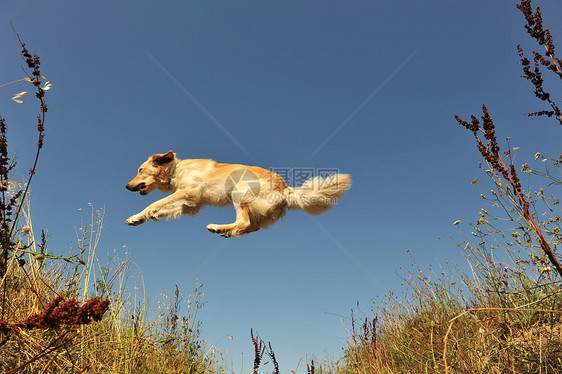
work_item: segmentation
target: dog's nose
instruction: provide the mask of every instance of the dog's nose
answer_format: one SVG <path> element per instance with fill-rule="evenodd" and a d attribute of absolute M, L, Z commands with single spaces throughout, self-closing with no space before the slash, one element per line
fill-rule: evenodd
<path fill-rule="evenodd" d="M 126 185 L 126 188 L 130 191 L 139 191 L 141 189 L 145 187 L 145 183 L 141 183 L 137 185 L 131 185 L 131 183 L 130 183 Z"/>

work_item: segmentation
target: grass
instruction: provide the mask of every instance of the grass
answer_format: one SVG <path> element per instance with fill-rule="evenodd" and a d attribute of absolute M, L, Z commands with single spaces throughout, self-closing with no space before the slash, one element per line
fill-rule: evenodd
<path fill-rule="evenodd" d="M 122 259 L 116 254 L 102 267 L 96 254 L 103 224 L 103 212 L 92 209 L 90 222 L 79 229 L 74 253 L 62 255 L 49 252 L 46 232 L 37 233 L 33 230 L 28 193 L 31 180 L 35 173 L 44 140 L 47 106 L 45 99 L 46 93 L 52 86 L 40 72 L 41 61 L 37 54 L 31 54 L 16 33 L 22 48 L 22 56 L 27 66 L 26 77 L 13 82 L 28 82 L 36 92 L 35 96 L 39 104 L 39 113 L 35 119 L 38 134 L 35 158 L 26 183 L 18 183 L 13 179 L 16 163 L 8 154 L 8 121 L 0 116 L 0 371 L 7 373 L 205 373 L 222 371 L 218 365 L 220 354 L 214 347 L 208 347 L 200 335 L 200 325 L 197 319 L 197 311 L 202 308 L 202 290 L 199 284 L 185 301 L 178 287 L 172 297 L 162 296 L 155 309 L 149 310 L 141 274 L 131 274 L 131 259 Z M 21 104 L 27 91 L 22 91 L 11 99 Z"/>
<path fill-rule="evenodd" d="M 501 152 L 492 118 L 485 106 L 480 120 L 473 116 L 469 122 L 456 117 L 457 121 L 474 135 L 479 152 L 483 159 L 482 170 L 488 179 L 483 184 L 476 179 L 472 183 L 480 189 L 485 206 L 474 223 L 455 222 L 460 237 L 455 242 L 467 262 L 461 266 L 450 261 L 424 269 L 412 258 L 411 267 L 403 277 L 403 295 L 388 294 L 383 302 L 373 306 L 373 313 L 357 318 L 352 312 L 344 358 L 333 361 L 310 361 L 306 366 L 308 374 L 323 373 L 562 373 L 562 314 L 561 283 L 562 269 L 556 254 L 562 235 L 559 201 L 555 196 L 562 184 L 562 157 L 546 158 L 537 152 L 534 168 L 527 163 L 516 167 L 514 161 L 518 148 L 506 141 L 506 151 Z M 132 261 L 115 253 L 102 266 L 97 253 L 103 222 L 103 211 L 91 210 L 89 222 L 80 228 L 73 253 L 63 255 L 50 253 L 45 233 L 34 231 L 27 193 L 43 145 L 47 107 L 44 94 L 52 87 L 41 74 L 39 56 L 30 54 L 22 42 L 22 54 L 31 72 L 15 82 L 27 82 L 34 86 L 39 104 L 37 153 L 27 181 L 21 185 L 13 181 L 12 175 L 16 164 L 8 157 L 6 120 L 0 116 L 0 371 L 9 373 L 225 373 L 221 353 L 202 338 L 197 313 L 202 307 L 202 285 L 196 285 L 194 290 L 185 300 L 177 286 L 173 295 L 162 295 L 153 309 L 148 308 L 141 271 L 134 273 Z M 519 46 L 524 77 L 532 83 L 535 95 L 550 108 L 530 115 L 551 117 L 562 124 L 560 110 L 544 89 L 542 68 L 562 78 L 551 35 L 542 25 L 540 9 L 533 10 L 530 0 L 522 0 L 518 7 L 524 14 L 528 33 L 546 50 L 541 54 L 533 51 L 534 70 Z M 254 348 L 253 374 L 269 369 L 275 374 L 281 372 L 272 347 L 251 331 L 250 335 Z M 25 90 L 12 98 L 19 103 L 23 101 Z"/>
<path fill-rule="evenodd" d="M 562 157 L 548 159 L 537 152 L 535 160 L 540 166 L 532 169 L 527 162 L 519 168 L 513 163 L 518 149 L 510 146 L 510 138 L 506 138 L 507 150 L 501 153 L 494 123 L 487 109 L 484 105 L 481 120 L 474 116 L 468 122 L 456 116 L 456 121 L 473 134 L 484 162 L 481 166 L 489 181 L 481 186 L 477 178 L 472 182 L 483 189 L 481 195 L 487 205 L 476 222 L 465 226 L 457 221 L 462 239 L 459 245 L 468 265 L 463 269 L 449 261 L 435 269 L 422 269 L 412 260 L 412 268 L 404 278 L 405 296 L 399 299 L 391 293 L 383 304 L 376 307 L 374 315 L 359 321 L 353 317 L 344 363 L 328 368 L 329 372 L 350 373 L 562 373 L 562 314 L 561 285 L 562 269 L 556 254 L 562 235 L 559 200 L 555 195 L 562 184 Z M 524 14 L 527 32 L 545 51 L 533 51 L 534 70 L 519 45 L 518 50 L 525 79 L 531 81 L 536 97 L 549 105 L 551 110 L 529 113 L 529 116 L 547 116 L 562 124 L 560 111 L 543 86 L 543 69 L 560 79 L 562 60 L 556 58 L 554 42 L 548 29 L 544 28 L 540 8 L 533 9 L 530 0 L 522 0 L 517 6 Z M 464 237 L 463 230 L 471 232 Z"/>
<path fill-rule="evenodd" d="M 344 363 L 325 372 L 347 373 L 562 373 L 562 303 L 559 277 L 543 251 L 534 227 L 525 219 L 515 192 L 501 178 L 491 167 L 484 170 L 491 180 L 492 189 L 485 189 L 485 199 L 491 207 L 480 212 L 481 217 L 473 224 L 465 225 L 456 221 L 461 236 L 465 228 L 471 231 L 458 245 L 463 252 L 467 263 L 463 268 L 449 261 L 436 268 L 421 269 L 412 257 L 412 267 L 404 277 L 405 296 L 399 298 L 390 293 L 384 302 L 375 307 L 373 315 L 357 319 L 353 314 Z M 523 190 L 540 228 L 554 252 L 560 241 L 560 219 L 557 199 L 547 193 L 547 187 L 534 190 L 530 187 Z M 553 168 L 559 175 L 561 159 L 544 159 L 536 160 L 546 170 L 541 172 L 524 167 L 528 175 L 551 181 Z"/>
<path fill-rule="evenodd" d="M 76 325 L 64 323 L 53 328 L 35 328 L 28 330 L 17 329 L 1 335 L 0 358 L 0 371 L 7 372 L 19 367 L 25 372 L 60 373 L 71 372 L 108 373 L 203 373 L 220 371 L 217 358 L 221 353 L 207 345 L 200 335 L 200 325 L 197 319 L 197 311 L 202 308 L 202 286 L 198 285 L 190 296 L 184 300 L 178 288 L 172 296 L 162 295 L 155 310 L 148 310 L 140 275 L 130 275 L 131 259 L 122 260 L 115 256 L 105 268 L 98 264 L 96 254 L 103 221 L 103 212 L 92 212 L 93 220 L 79 231 L 77 255 L 62 260 L 53 258 L 48 251 L 38 248 L 31 228 L 16 248 L 27 248 L 23 267 L 17 251 L 13 252 L 2 286 L 7 294 L 8 301 L 3 310 L 5 321 L 13 322 L 26 320 L 31 316 L 43 313 L 50 301 L 58 297 L 68 300 L 75 299 L 79 305 L 84 305 L 89 300 L 104 299 L 110 302 L 111 307 L 100 321 Z M 27 227 L 32 227 L 28 214 Z M 62 318 L 53 314 L 53 320 Z"/>
<path fill-rule="evenodd" d="M 562 310 L 558 277 L 549 266 L 548 259 L 532 236 L 532 226 L 526 225 L 521 215 L 513 214 L 516 201 L 494 173 L 486 172 L 491 178 L 493 191 L 475 180 L 475 186 L 483 187 L 491 212 L 504 210 L 511 218 L 493 214 L 484 209 L 475 224 L 457 223 L 457 227 L 470 230 L 464 241 L 458 244 L 470 265 L 464 269 L 448 261 L 439 267 L 423 269 L 412 260 L 411 268 L 404 277 L 405 298 L 389 294 L 385 303 L 380 304 L 373 315 L 357 318 L 353 315 L 344 359 L 334 363 L 319 362 L 307 363 L 308 372 L 325 373 L 507 373 L 560 372 L 562 365 Z M 53 329 L 24 330 L 0 336 L 0 371 L 7 372 L 23 365 L 21 372 L 62 373 L 66 372 L 113 373 L 216 373 L 225 371 L 220 364 L 221 354 L 213 347 L 207 347 L 200 334 L 197 312 L 202 306 L 200 285 L 185 301 L 178 289 L 170 296 L 162 295 L 155 309 L 148 311 L 141 274 L 133 274 L 131 261 L 114 256 L 108 264 L 101 266 L 97 259 L 97 248 L 103 224 L 103 211 L 91 211 L 91 221 L 79 230 L 73 255 L 63 258 L 50 253 L 41 233 L 36 241 L 29 210 L 24 208 L 26 233 L 19 231 L 16 248 L 23 248 L 24 257 L 14 250 L 2 285 L 9 301 L 4 310 L 4 321 L 23 321 L 44 311 L 52 300 L 61 295 L 66 300 L 74 298 L 81 305 L 95 298 L 110 300 L 111 306 L 100 321 L 79 325 L 63 325 Z M 254 361 L 254 372 L 266 370 L 260 362 L 265 353 L 275 365 L 268 370 L 279 373 L 272 346 L 251 335 L 259 361 Z M 524 191 L 537 212 L 559 204 L 542 189 Z M 559 216 L 544 215 L 539 223 L 556 251 Z M 543 178 L 552 170 L 536 171 L 526 165 L 527 175 Z M 540 160 L 536 163 L 548 167 L 559 160 Z"/>

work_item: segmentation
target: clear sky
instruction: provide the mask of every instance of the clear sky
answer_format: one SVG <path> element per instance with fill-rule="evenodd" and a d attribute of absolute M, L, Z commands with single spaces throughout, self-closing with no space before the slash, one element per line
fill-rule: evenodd
<path fill-rule="evenodd" d="M 0 84 L 22 77 L 19 47 L 11 23 L 31 49 L 42 57 L 42 71 L 54 85 L 49 93 L 45 146 L 32 187 L 32 213 L 35 227 L 46 227 L 50 235 L 50 251 L 67 252 L 89 204 L 107 210 L 99 254 L 127 251 L 141 270 L 151 301 L 163 292 L 172 294 L 176 283 L 186 297 L 198 281 L 204 284 L 206 307 L 200 312 L 204 337 L 224 350 L 236 368 L 250 369 L 252 362 L 251 327 L 273 345 L 283 373 L 295 368 L 302 357 L 339 357 L 346 333 L 338 315 L 349 316 L 350 309 L 359 307 L 366 313 L 390 290 L 400 294 L 400 267 L 409 264 L 408 248 L 421 264 L 462 261 L 454 242 L 437 237 L 455 235 L 454 220 L 474 221 L 485 204 L 471 180 L 483 176 L 478 169 L 479 157 L 471 134 L 457 124 L 452 114 L 467 118 L 486 104 L 495 120 L 499 137 L 510 136 L 520 149 L 517 161 L 530 163 L 535 152 L 558 155 L 562 127 L 552 120 L 525 117 L 522 113 L 543 109 L 532 93 L 529 82 L 522 80 L 516 45 L 521 43 L 528 52 L 534 46 L 523 28 L 523 17 L 511 1 L 246 1 L 76 1 L 2 0 L 0 7 Z M 206 231 L 206 224 L 233 221 L 233 208 L 204 208 L 199 215 L 170 222 L 149 222 L 137 227 L 126 226 L 123 220 L 165 195 L 157 191 L 145 197 L 125 190 L 125 185 L 135 174 L 137 168 L 149 155 L 173 149 L 180 158 L 211 158 L 221 162 L 250 164 L 270 168 L 333 168 L 352 175 L 355 185 L 334 209 L 314 219 L 302 212 L 292 212 L 270 228 L 241 238 L 225 239 Z M 0 114 L 8 120 L 11 152 L 17 152 L 21 177 L 25 177 L 35 144 L 35 103 L 16 104 L 10 99 L 21 87 L 0 88 Z M 561 2 L 553 0 L 533 1 L 543 8 L 545 23 L 562 49 Z"/>

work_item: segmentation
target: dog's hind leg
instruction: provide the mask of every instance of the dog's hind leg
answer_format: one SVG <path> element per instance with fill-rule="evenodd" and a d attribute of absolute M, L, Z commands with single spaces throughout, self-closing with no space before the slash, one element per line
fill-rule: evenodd
<path fill-rule="evenodd" d="M 244 234 L 259 230 L 259 225 L 253 225 L 250 219 L 249 209 L 247 204 L 243 204 L 233 203 L 236 211 L 236 222 L 229 224 L 224 224 L 220 225 L 216 224 L 210 224 L 206 226 L 208 230 L 213 233 L 217 233 L 224 237 L 233 237 L 240 236 Z"/>

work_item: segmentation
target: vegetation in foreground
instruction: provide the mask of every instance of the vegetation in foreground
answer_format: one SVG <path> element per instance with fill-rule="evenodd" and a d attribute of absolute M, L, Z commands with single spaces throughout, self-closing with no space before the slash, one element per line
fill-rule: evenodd
<path fill-rule="evenodd" d="M 217 357 L 220 353 L 208 346 L 201 336 L 197 313 L 202 307 L 202 289 L 199 284 L 185 301 L 178 288 L 170 298 L 164 294 L 154 310 L 149 310 L 143 294 L 142 279 L 129 273 L 129 260 L 122 261 L 116 257 L 105 267 L 99 267 L 96 257 L 96 248 L 102 224 L 102 212 L 95 212 L 95 220 L 81 229 L 76 256 L 54 261 L 48 251 L 34 245 L 32 225 L 23 226 L 28 233 L 18 248 L 27 248 L 24 256 L 18 259 L 13 256 L 3 281 L 3 291 L 6 295 L 3 307 L 3 321 L 10 321 L 4 329 L 0 325 L 0 372 L 59 373 L 198 373 L 218 372 Z M 101 300 L 111 307 L 105 314 L 98 308 L 98 314 L 91 320 L 75 320 L 84 314 L 93 300 Z M 20 321 L 33 321 L 37 323 L 26 328 Z"/>
<path fill-rule="evenodd" d="M 184 301 L 178 288 L 171 298 L 164 296 L 155 310 L 149 310 L 144 295 L 141 279 L 129 274 L 129 259 L 122 260 L 115 255 L 106 266 L 101 266 L 95 255 L 103 224 L 103 212 L 91 210 L 91 222 L 79 230 L 75 254 L 64 256 L 54 255 L 48 249 L 45 231 L 36 235 L 31 221 L 28 192 L 43 145 L 47 107 L 45 96 L 51 85 L 41 73 L 39 55 L 31 54 L 20 40 L 23 58 L 29 70 L 27 76 L 15 82 L 28 82 L 32 87 L 39 102 L 39 113 L 36 118 L 38 136 L 35 160 L 26 183 L 22 185 L 12 180 L 16 163 L 8 154 L 7 120 L 0 118 L 0 371 L 6 373 L 202 373 L 219 371 L 216 356 L 221 354 L 201 340 L 197 312 L 202 307 L 200 286 Z M 23 91 L 11 98 L 21 104 L 28 91 Z"/>
<path fill-rule="evenodd" d="M 482 184 L 476 178 L 473 183 L 482 188 L 482 197 L 487 205 L 476 222 L 466 225 L 459 221 L 455 223 L 464 239 L 459 245 L 468 263 L 469 272 L 448 261 L 436 268 L 423 269 L 414 262 L 404 278 L 405 298 L 389 294 L 386 300 L 373 308 L 373 314 L 359 319 L 352 314 L 348 340 L 343 359 L 333 362 L 309 362 L 307 373 L 562 373 L 562 302 L 560 298 L 561 267 L 556 254 L 558 245 L 562 242 L 559 201 L 554 195 L 562 182 L 562 156 L 549 158 L 537 153 L 534 166 L 513 164 L 518 147 L 511 147 L 509 138 L 502 153 L 496 134 L 495 123 L 485 106 L 481 117 L 472 116 L 469 121 L 456 117 L 457 122 L 473 134 L 483 160 L 482 169 L 488 179 Z M 27 203 L 28 186 L 34 174 L 43 141 L 46 106 L 44 95 L 49 88 L 39 70 L 39 58 L 30 54 L 22 43 L 23 55 L 31 72 L 24 79 L 35 87 L 40 110 L 37 120 L 38 142 L 36 160 L 23 187 L 10 180 L 15 164 L 7 155 L 7 121 L 0 117 L 0 370 L 7 373 L 23 372 L 60 373 L 223 373 L 219 360 L 221 354 L 213 347 L 206 347 L 200 333 L 197 312 L 202 306 L 200 286 L 184 301 L 178 289 L 172 297 L 164 297 L 155 310 L 148 310 L 140 278 L 129 275 L 129 260 L 114 257 L 107 266 L 101 267 L 96 258 L 96 250 L 103 223 L 103 212 L 92 211 L 92 221 L 80 229 L 75 254 L 63 257 L 49 253 L 44 232 L 35 236 Z M 533 64 L 518 47 L 524 75 L 532 84 L 535 94 L 549 109 L 529 114 L 551 117 L 562 124 L 562 113 L 543 86 L 543 69 L 561 78 L 561 60 L 556 58 L 552 35 L 543 27 L 540 9 L 533 10 L 530 0 L 522 0 L 518 5 L 528 23 L 524 26 L 545 52 L 533 52 Z M 280 371 L 271 344 L 266 344 L 251 332 L 255 357 L 253 371 Z M 265 367 L 264 353 L 273 364 Z M 25 92 L 12 98 L 20 101 Z"/>
<path fill-rule="evenodd" d="M 487 204 L 476 223 L 465 226 L 459 221 L 455 222 L 464 238 L 460 245 L 470 271 L 464 271 L 449 261 L 437 268 L 422 269 L 413 262 L 412 268 L 404 278 L 406 291 L 405 303 L 391 294 L 385 302 L 374 309 L 374 316 L 359 320 L 353 319 L 344 363 L 329 366 L 331 372 L 347 373 L 562 373 L 562 305 L 560 284 L 562 270 L 556 254 L 558 246 L 562 241 L 559 199 L 555 197 L 562 183 L 562 155 L 550 159 L 537 152 L 534 167 L 526 163 L 516 168 L 514 161 L 518 148 L 510 146 L 510 138 L 506 138 L 506 150 L 502 152 L 496 134 L 496 128 L 487 108 L 483 106 L 483 113 L 480 119 L 473 115 L 468 122 L 455 115 L 457 122 L 472 133 L 483 161 L 481 168 L 488 178 L 486 183 L 472 182 L 482 188 L 482 197 Z M 530 0 L 523 0 L 517 5 L 526 19 L 525 28 L 542 50 L 532 52 L 532 62 L 526 57 L 522 47 L 518 47 L 524 78 L 531 82 L 535 96 L 544 102 L 548 109 L 532 113 L 528 116 L 547 116 L 562 124 L 562 113 L 544 86 L 543 72 L 562 79 L 561 60 L 556 58 L 554 42 L 548 29 L 544 28 L 540 8 L 533 9 Z M 464 237 L 463 230 L 471 232 Z"/>

